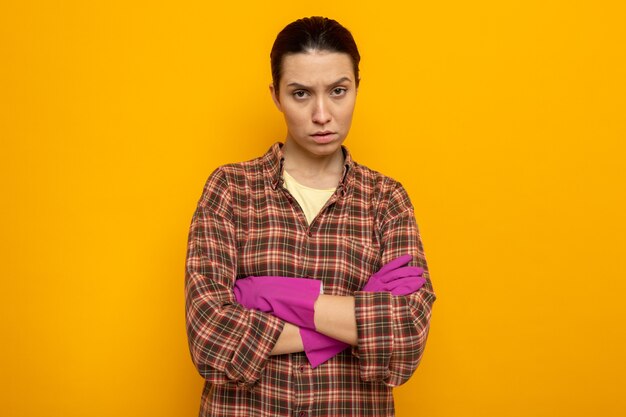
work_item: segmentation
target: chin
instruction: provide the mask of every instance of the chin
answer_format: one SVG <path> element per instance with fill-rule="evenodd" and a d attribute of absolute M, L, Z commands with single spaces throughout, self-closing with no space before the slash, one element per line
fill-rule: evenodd
<path fill-rule="evenodd" d="M 309 153 L 320 156 L 326 156 L 331 155 L 340 150 L 342 142 L 338 141 L 334 141 L 329 143 L 321 144 L 315 143 L 305 148 Z"/>
<path fill-rule="evenodd" d="M 297 147 L 302 152 L 317 158 L 320 157 L 326 157 L 332 155 L 340 150 L 345 137 L 340 137 L 327 143 L 319 143 L 307 136 L 308 137 L 299 137 L 297 140 L 292 137 L 286 140 L 291 143 L 291 146 Z"/>

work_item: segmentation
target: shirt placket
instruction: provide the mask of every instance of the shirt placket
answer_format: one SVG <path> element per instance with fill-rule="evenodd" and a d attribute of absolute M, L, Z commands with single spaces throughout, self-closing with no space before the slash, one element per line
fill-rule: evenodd
<path fill-rule="evenodd" d="M 292 208 L 298 229 L 294 233 L 296 237 L 296 251 L 297 251 L 295 264 L 297 265 L 298 275 L 303 278 L 307 278 L 306 271 L 308 266 L 310 255 L 309 246 L 310 248 L 311 229 L 307 222 L 304 212 L 295 198 L 291 194 L 289 191 L 281 186 L 279 190 L 289 203 Z"/>
<path fill-rule="evenodd" d="M 308 417 L 313 416 L 314 396 L 314 379 L 313 371 L 306 358 L 303 354 L 292 355 L 293 359 L 293 373 L 294 395 L 295 395 L 293 413 L 293 417 Z"/>
<path fill-rule="evenodd" d="M 300 273 L 301 277 L 310 278 L 309 271 L 312 263 L 311 254 L 316 252 L 315 248 L 316 242 L 314 231 L 318 229 L 322 214 L 332 206 L 337 199 L 337 194 L 333 195 L 310 224 L 306 220 L 306 218 L 302 209 L 294 197 L 287 190 L 281 187 L 281 191 L 293 207 L 294 217 L 296 217 L 299 228 L 297 232 L 298 250 L 299 255 L 298 260 Z M 301 353 L 291 355 L 292 361 L 292 379 L 294 398 L 293 417 L 309 417 L 314 416 L 315 400 L 315 375 L 305 355 Z"/>

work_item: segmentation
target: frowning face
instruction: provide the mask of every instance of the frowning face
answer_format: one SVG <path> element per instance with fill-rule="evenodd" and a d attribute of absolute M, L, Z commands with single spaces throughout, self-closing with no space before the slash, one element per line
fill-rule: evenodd
<path fill-rule="evenodd" d="M 307 51 L 309 52 L 286 55 L 283 59 L 282 70 L 278 93 L 271 85 L 272 97 L 277 107 L 284 115 L 287 127 L 287 142 L 315 158 L 328 156 L 341 151 L 341 146 L 349 131 L 355 106 L 357 89 L 352 61 L 349 54 L 325 51 Z"/>

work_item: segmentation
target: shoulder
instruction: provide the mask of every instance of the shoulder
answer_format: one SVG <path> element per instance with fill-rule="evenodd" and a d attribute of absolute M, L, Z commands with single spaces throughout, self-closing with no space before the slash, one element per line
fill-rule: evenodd
<path fill-rule="evenodd" d="M 380 221 L 384 223 L 401 215 L 410 216 L 414 216 L 414 208 L 407 192 L 401 183 L 397 180 L 380 172 L 355 162 L 352 165 L 351 185 L 352 193 L 358 201 L 362 201 L 365 205 L 370 206 L 372 210 Z"/>
<path fill-rule="evenodd" d="M 259 186 L 258 181 L 264 181 L 265 178 L 274 176 L 280 169 L 282 154 L 280 143 L 278 142 L 273 144 L 265 154 L 250 160 L 222 165 L 215 170 L 211 175 L 225 178 L 229 184 L 240 187 L 244 185 L 254 185 Z"/>
<path fill-rule="evenodd" d="M 209 176 L 205 183 L 199 205 L 217 210 L 223 206 L 227 206 L 232 204 L 233 199 L 238 199 L 239 195 L 245 194 L 256 188 L 262 187 L 264 182 L 264 171 L 266 155 L 246 161 L 226 164 L 217 167 Z"/>
<path fill-rule="evenodd" d="M 264 157 L 262 156 L 251 160 L 227 164 L 217 167 L 209 177 L 209 178 L 214 177 L 222 178 L 230 184 L 236 184 L 246 179 L 263 173 L 264 163 Z"/>
<path fill-rule="evenodd" d="M 355 162 L 354 161 L 351 167 L 352 171 L 352 178 L 354 189 L 363 192 L 377 196 L 381 198 L 390 198 L 396 194 L 407 194 L 401 183 L 397 180 L 380 172 Z"/>

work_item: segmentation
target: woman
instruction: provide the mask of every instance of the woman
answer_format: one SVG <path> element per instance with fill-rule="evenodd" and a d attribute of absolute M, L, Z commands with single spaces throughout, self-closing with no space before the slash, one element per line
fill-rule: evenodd
<path fill-rule="evenodd" d="M 191 224 L 187 259 L 186 290 L 187 328 L 193 361 L 206 382 L 201 401 L 200 416 L 393 416 L 392 388 L 407 381 L 419 363 L 425 344 L 434 296 L 410 200 L 399 182 L 354 162 L 343 143 L 349 131 L 357 95 L 360 56 L 350 32 L 334 20 L 314 17 L 296 20 L 280 32 L 271 51 L 272 78 L 271 95 L 278 109 L 284 114 L 287 130 L 286 142 L 274 144 L 266 154 L 251 161 L 219 167 L 208 179 Z"/>

